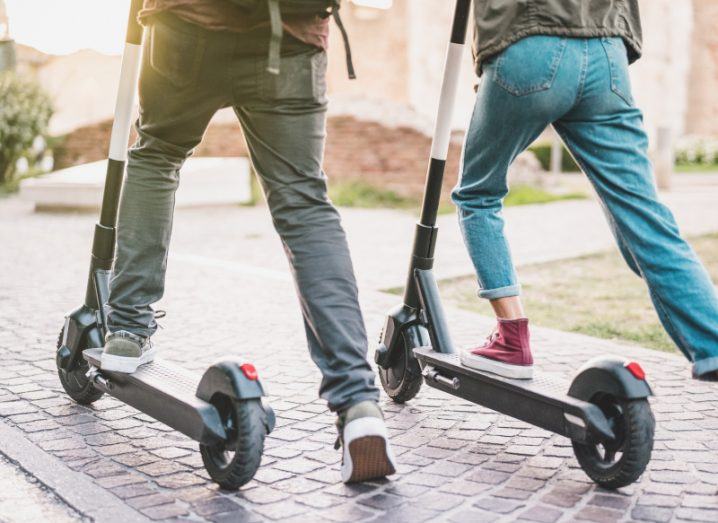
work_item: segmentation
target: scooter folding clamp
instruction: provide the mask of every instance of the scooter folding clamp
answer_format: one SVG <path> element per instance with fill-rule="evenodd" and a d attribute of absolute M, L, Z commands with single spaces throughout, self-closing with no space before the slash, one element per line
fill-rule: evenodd
<path fill-rule="evenodd" d="M 108 391 L 112 389 L 112 385 L 100 372 L 98 368 L 94 366 L 90 366 L 86 376 L 91 382 L 96 383 L 101 386 L 102 389 L 108 390 Z"/>

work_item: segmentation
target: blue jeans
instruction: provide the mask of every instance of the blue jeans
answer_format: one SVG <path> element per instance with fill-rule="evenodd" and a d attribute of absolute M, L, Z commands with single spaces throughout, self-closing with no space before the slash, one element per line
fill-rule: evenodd
<path fill-rule="evenodd" d="M 686 357 L 693 362 L 693 374 L 700 375 L 718 369 L 718 298 L 710 278 L 691 247 L 681 237 L 672 212 L 658 200 L 647 152 L 647 137 L 642 124 L 642 113 L 634 104 L 629 80 L 626 50 L 621 38 L 600 38 L 584 39 L 547 36 L 531 36 L 518 41 L 484 65 L 484 74 L 466 140 L 459 184 L 452 194 L 458 208 L 461 228 L 478 276 L 481 297 L 491 299 L 520 295 L 520 289 L 503 229 L 502 202 L 508 191 L 507 172 L 512 161 L 533 142 L 548 125 L 552 124 L 597 191 L 621 252 L 631 269 L 646 281 L 654 306 L 665 329 Z"/>

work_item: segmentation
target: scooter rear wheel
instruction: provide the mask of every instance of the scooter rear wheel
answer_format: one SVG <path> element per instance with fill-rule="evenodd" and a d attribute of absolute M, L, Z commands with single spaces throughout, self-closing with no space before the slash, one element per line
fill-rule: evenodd
<path fill-rule="evenodd" d="M 590 401 L 600 407 L 606 416 L 617 438 L 615 442 L 596 442 L 589 444 L 573 443 L 574 453 L 584 472 L 594 481 L 601 486 L 608 489 L 617 489 L 633 483 L 642 475 L 650 459 L 654 439 L 655 421 L 647 399 L 625 400 L 606 394 L 599 394 Z"/>
<path fill-rule="evenodd" d="M 96 388 L 87 376 L 90 367 L 82 357 L 72 370 L 65 370 L 58 367 L 58 376 L 65 392 L 76 402 L 83 405 L 88 405 L 93 403 L 98 400 L 103 396 L 103 392 Z M 64 327 L 60 332 L 57 343 L 57 349 L 60 349 L 64 335 Z"/>
<path fill-rule="evenodd" d="M 229 490 L 235 490 L 249 482 L 254 476 L 260 465 L 267 428 L 266 413 L 259 399 L 241 400 L 233 400 L 225 396 L 217 396 L 210 402 L 218 409 L 228 437 L 226 441 L 213 445 L 200 445 L 200 452 L 206 469 L 211 478 L 223 488 Z"/>
<path fill-rule="evenodd" d="M 420 334 L 409 328 L 399 336 L 397 342 L 399 346 L 391 348 L 392 360 L 388 368 L 379 367 L 378 372 L 381 384 L 387 395 L 396 403 L 403 403 L 412 399 L 417 395 L 423 382 L 420 365 L 412 353 L 413 347 L 421 346 Z"/>

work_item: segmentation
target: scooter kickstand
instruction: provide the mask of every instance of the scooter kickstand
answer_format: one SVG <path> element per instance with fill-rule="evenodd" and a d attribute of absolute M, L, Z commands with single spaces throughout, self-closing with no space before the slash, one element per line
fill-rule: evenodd
<path fill-rule="evenodd" d="M 448 378 L 440 374 L 434 367 L 430 366 L 426 366 L 422 372 L 422 374 L 425 378 L 441 384 L 450 388 L 453 390 L 458 390 L 460 386 L 460 381 L 457 377 L 452 378 Z"/>

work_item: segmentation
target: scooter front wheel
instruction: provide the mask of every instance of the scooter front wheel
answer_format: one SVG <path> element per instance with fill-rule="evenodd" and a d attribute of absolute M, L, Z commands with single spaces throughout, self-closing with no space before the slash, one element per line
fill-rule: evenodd
<path fill-rule="evenodd" d="M 417 395 L 423 382 L 420 365 L 412 353 L 413 348 L 423 345 L 420 332 L 413 328 L 409 328 L 400 335 L 397 340 L 398 346 L 390 348 L 391 356 L 391 362 L 387 368 L 379 367 L 378 372 L 381 384 L 387 395 L 396 403 L 403 403 L 412 399 Z"/>
<path fill-rule="evenodd" d="M 259 399 L 241 400 L 234 400 L 225 396 L 216 396 L 211 402 L 218 410 L 227 434 L 227 440 L 213 445 L 200 445 L 200 452 L 206 469 L 211 478 L 223 488 L 229 490 L 236 490 L 250 481 L 254 476 L 260 465 L 267 428 L 266 412 Z"/>
<path fill-rule="evenodd" d="M 574 453 L 584 472 L 594 481 L 601 486 L 608 489 L 617 489 L 633 483 L 642 475 L 650 459 L 653 446 L 655 421 L 647 399 L 626 400 L 620 399 L 608 394 L 599 394 L 590 401 L 595 404 L 602 410 L 616 436 L 616 440 L 612 442 L 595 442 L 588 444 L 573 442 Z"/>
<path fill-rule="evenodd" d="M 103 396 L 103 392 L 96 388 L 87 376 L 89 369 L 87 362 L 81 357 L 73 369 L 67 370 L 58 367 L 58 375 L 62 386 L 66 393 L 76 402 L 82 405 L 88 405 L 93 403 L 98 400 Z M 61 348 L 64 335 L 64 327 L 60 332 L 57 343 L 57 351 Z"/>

